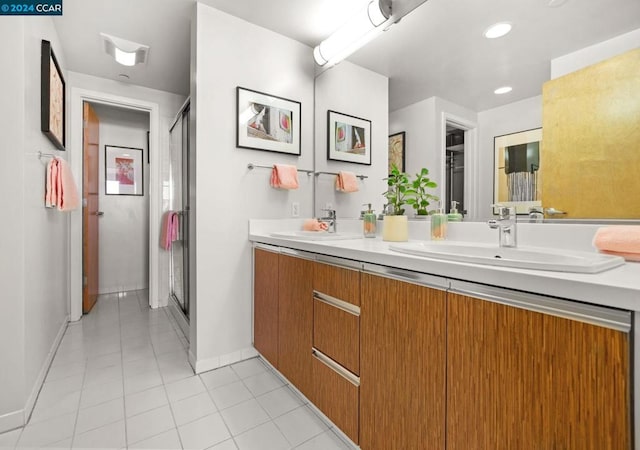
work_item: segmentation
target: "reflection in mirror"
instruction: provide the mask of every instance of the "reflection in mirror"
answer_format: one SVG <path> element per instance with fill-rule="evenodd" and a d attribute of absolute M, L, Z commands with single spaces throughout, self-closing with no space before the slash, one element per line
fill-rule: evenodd
<path fill-rule="evenodd" d="M 542 129 L 536 129 L 495 137 L 495 151 L 494 159 L 495 165 L 494 204 L 516 207 L 516 214 L 527 214 L 534 209 L 538 210 L 542 207 L 540 187 L 541 172 L 540 167 L 540 148 L 542 140 Z"/>
<path fill-rule="evenodd" d="M 598 0 L 569 1 L 555 8 L 546 1 L 524 0 L 517 2 L 462 0 L 431 0 L 419 6 L 388 31 L 351 56 L 347 62 L 389 78 L 389 135 L 405 131 L 406 171 L 411 174 L 426 166 L 440 188 L 447 210 L 455 189 L 447 180 L 458 163 L 447 147 L 447 117 L 469 124 L 465 135 L 464 167 L 464 208 L 469 212 L 464 220 L 484 220 L 492 215 L 491 205 L 494 201 L 494 138 L 543 127 L 543 109 L 542 86 L 546 81 L 558 78 L 627 51 L 640 47 L 640 3 L 636 0 L 616 0 L 612 3 Z M 513 26 L 512 32 L 498 39 L 485 39 L 482 34 L 492 23 L 508 20 Z M 632 94 L 633 106 L 626 102 L 625 110 L 614 111 L 615 115 L 640 124 L 640 97 Z M 608 208 L 583 217 L 606 218 L 615 217 Z M 326 146 L 316 146 L 316 162 L 325 163 Z M 514 90 L 500 96 L 493 93 L 496 87 L 510 84 Z M 571 146 L 564 153 L 583 155 L 585 145 Z M 633 193 L 629 193 L 613 209 L 626 208 Z M 367 101 L 387 93 L 369 90 Z M 540 173 L 546 173 L 543 141 Z M 374 142 L 373 160 L 383 148 Z M 316 140 L 327 132 L 323 127 L 316 129 Z M 316 89 L 316 101 L 322 103 L 324 94 Z M 608 163 L 613 160 L 611 151 L 602 155 Z M 542 207 L 560 209 L 559 205 L 547 205 L 542 197 Z M 343 88 L 340 95 L 348 99 L 351 91 Z M 566 124 L 564 120 L 556 125 L 560 134 Z M 553 183 L 557 176 L 543 178 L 544 182 Z M 611 182 L 606 182 L 600 189 L 607 191 Z M 355 77 L 349 86 L 356 86 L 360 83 Z M 340 68 L 342 63 L 321 76 Z M 373 122 L 373 130 L 379 129 L 378 123 Z M 537 187 L 539 191 L 541 181 L 537 175 Z M 366 112 L 354 115 L 367 118 Z M 617 102 L 604 102 L 611 107 Z"/>

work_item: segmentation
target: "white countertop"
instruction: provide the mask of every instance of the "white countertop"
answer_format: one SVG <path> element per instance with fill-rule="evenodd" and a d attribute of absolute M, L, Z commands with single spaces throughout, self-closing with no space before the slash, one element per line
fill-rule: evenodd
<path fill-rule="evenodd" d="M 389 242 L 382 241 L 381 237 L 331 241 L 305 241 L 271 236 L 271 232 L 299 229 L 299 221 L 251 221 L 249 235 L 250 241 L 369 263 L 419 272 L 432 275 L 567 299 L 640 312 L 640 263 L 628 262 L 621 266 L 596 274 L 585 274 L 509 268 L 494 266 L 439 260 L 395 252 L 389 249 Z M 575 234 L 587 236 L 581 240 L 586 241 L 592 233 L 590 229 L 565 228 L 573 225 L 559 225 Z M 475 232 L 479 229 L 475 224 L 463 225 L 456 224 L 459 230 L 464 227 Z M 544 233 L 554 232 L 551 226 L 545 224 Z M 346 225 L 352 232 L 358 224 L 356 220 L 354 224 Z M 556 236 L 550 238 L 549 243 L 562 238 Z M 576 244 L 566 247 L 577 249 Z M 536 233 L 543 228 L 537 227 Z"/>

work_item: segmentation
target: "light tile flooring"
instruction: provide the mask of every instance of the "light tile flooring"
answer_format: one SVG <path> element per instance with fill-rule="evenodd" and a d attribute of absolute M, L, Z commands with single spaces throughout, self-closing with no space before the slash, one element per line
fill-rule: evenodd
<path fill-rule="evenodd" d="M 205 449 L 276 450 L 283 449 L 318 450 L 351 449 L 290 387 L 257 357 L 195 376 L 187 360 L 187 341 L 178 330 L 166 308 L 150 310 L 146 290 L 101 296 L 93 311 L 78 322 L 69 325 L 44 383 L 29 423 L 25 428 L 0 434 L 0 448 L 24 448 Z"/>

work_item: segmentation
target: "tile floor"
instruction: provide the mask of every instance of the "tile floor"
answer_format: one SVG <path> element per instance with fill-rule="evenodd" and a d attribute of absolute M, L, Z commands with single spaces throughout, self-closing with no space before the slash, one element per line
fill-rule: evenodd
<path fill-rule="evenodd" d="M 28 425 L 22 429 L 0 434 L 0 448 L 25 448 L 74 449 L 78 448 L 155 449 L 277 450 L 282 449 L 319 450 L 352 449 L 282 380 L 257 357 L 195 376 L 187 360 L 187 342 L 165 308 L 154 310 L 148 308 L 147 290 L 101 296 L 93 311 L 79 322 L 69 324 L 45 381 Z"/>

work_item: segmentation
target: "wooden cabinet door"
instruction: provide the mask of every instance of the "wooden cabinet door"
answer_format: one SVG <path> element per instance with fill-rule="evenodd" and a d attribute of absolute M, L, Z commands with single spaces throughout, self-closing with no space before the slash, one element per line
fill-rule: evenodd
<path fill-rule="evenodd" d="M 254 346 L 274 367 L 278 368 L 278 300 L 279 296 L 278 277 L 278 266 L 279 254 L 256 248 L 254 254 Z"/>
<path fill-rule="evenodd" d="M 626 450 L 630 448 L 629 337 L 624 332 L 450 293 L 447 304 L 447 450 L 508 450 L 573 449 L 590 450 L 615 449 Z"/>
<path fill-rule="evenodd" d="M 281 254 L 279 258 L 279 300 L 278 359 L 278 369 L 292 384 L 304 394 L 309 397 L 312 389 L 312 340 L 313 318 L 313 261 Z"/>
<path fill-rule="evenodd" d="M 362 274 L 361 324 L 360 419 L 360 445 L 363 450 L 387 450 L 392 449 L 415 450 L 445 448 L 445 292 L 369 274 Z"/>

